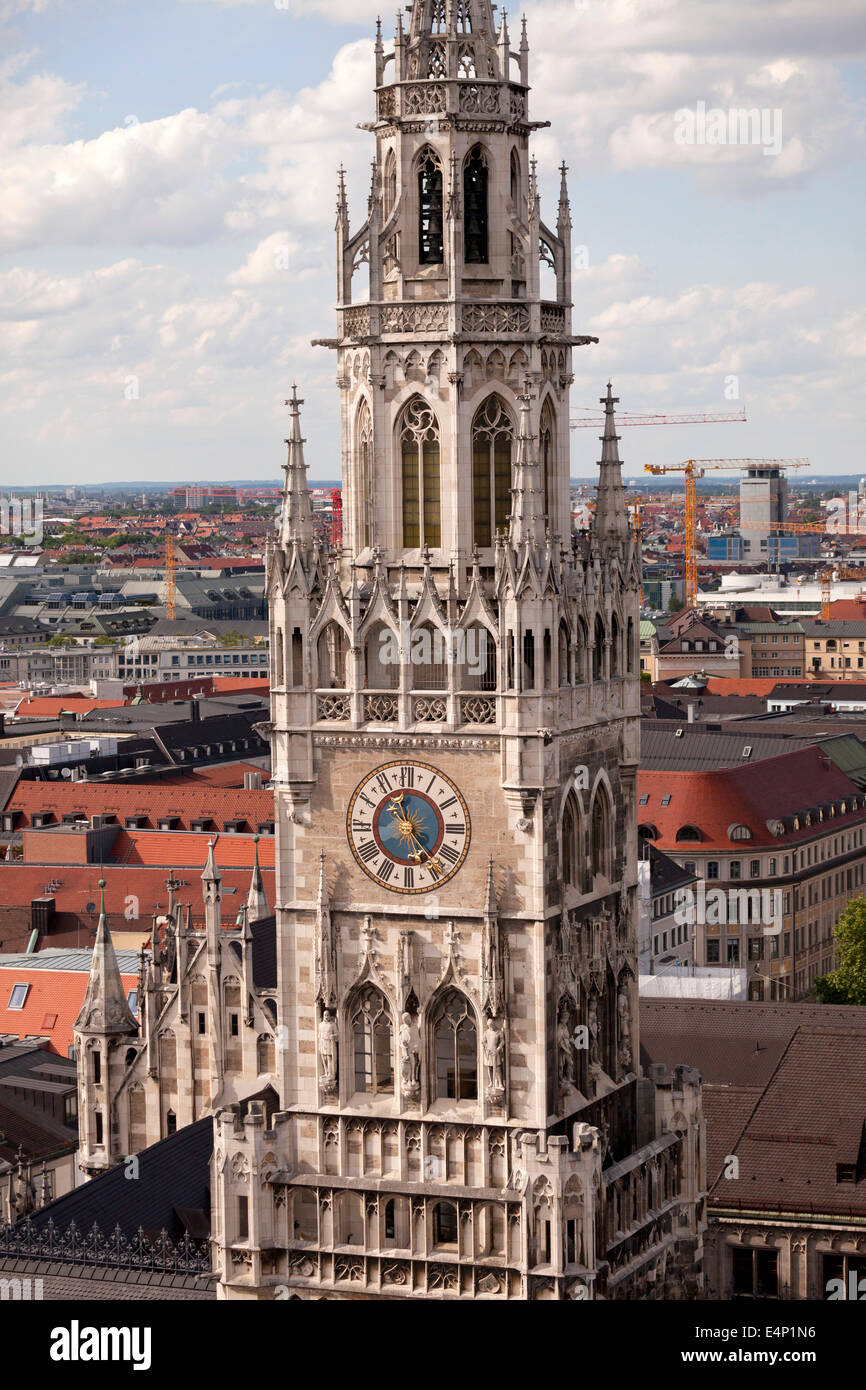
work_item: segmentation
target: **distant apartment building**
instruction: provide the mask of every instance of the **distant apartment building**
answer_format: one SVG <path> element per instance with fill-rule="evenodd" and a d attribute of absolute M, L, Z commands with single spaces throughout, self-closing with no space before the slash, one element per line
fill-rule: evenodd
<path fill-rule="evenodd" d="M 816 619 L 803 623 L 805 673 L 814 679 L 826 679 L 837 681 L 848 679 L 866 680 L 866 621 L 823 621 Z"/>
<path fill-rule="evenodd" d="M 751 736 L 725 732 L 708 738 L 704 731 L 682 728 L 670 739 L 673 747 L 665 769 L 640 770 L 638 781 L 638 837 L 655 845 L 700 880 L 694 933 L 696 965 L 745 966 L 748 971 L 748 996 L 753 1000 L 803 999 L 810 995 L 816 978 L 835 968 L 833 930 L 848 901 L 866 889 L 866 794 L 853 776 L 865 771 L 849 767 L 855 754 L 866 764 L 866 751 L 853 736 L 752 761 Z M 720 743 L 742 743 L 736 766 L 721 766 Z M 828 752 L 844 742 L 845 772 Z"/>
<path fill-rule="evenodd" d="M 638 966 L 640 975 L 652 975 L 676 968 L 689 967 L 693 962 L 691 929 L 677 912 L 678 893 L 693 888 L 697 882 L 696 874 L 684 868 L 649 842 L 645 841 L 641 845 L 638 866 Z"/>
<path fill-rule="evenodd" d="M 751 676 L 761 678 L 767 677 L 800 678 L 808 674 L 806 666 L 804 625 L 799 623 L 772 623 L 738 623 L 739 629 L 749 641 L 751 646 Z"/>
<path fill-rule="evenodd" d="M 264 636 L 245 636 L 241 633 L 236 641 L 209 640 L 196 634 L 188 637 L 147 636 L 125 646 L 119 655 L 118 678 L 131 683 L 180 682 L 207 675 L 252 679 L 267 679 L 269 643 Z"/>

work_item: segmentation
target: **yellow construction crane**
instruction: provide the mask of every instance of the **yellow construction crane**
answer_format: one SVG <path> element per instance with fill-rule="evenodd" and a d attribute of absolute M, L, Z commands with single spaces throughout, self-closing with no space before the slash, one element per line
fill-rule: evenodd
<path fill-rule="evenodd" d="M 177 614 L 176 552 L 174 535 L 167 533 L 165 544 L 165 604 L 167 621 L 176 622 Z"/>
<path fill-rule="evenodd" d="M 722 469 L 740 471 L 750 468 L 762 467 L 771 468 L 800 468 L 809 466 L 809 459 L 693 459 L 677 465 L 645 465 L 645 472 L 658 476 L 670 473 L 685 473 L 685 598 L 687 607 L 694 606 L 697 595 L 697 480 L 709 471 Z"/>

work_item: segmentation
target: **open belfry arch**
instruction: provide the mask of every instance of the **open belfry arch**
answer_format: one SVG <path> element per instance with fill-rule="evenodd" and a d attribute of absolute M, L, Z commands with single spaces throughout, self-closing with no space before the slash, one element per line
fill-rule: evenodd
<path fill-rule="evenodd" d="M 213 1247 L 224 1298 L 563 1299 L 688 1296 L 699 1275 L 705 1184 L 699 1078 L 686 1068 L 640 1076 L 636 949 L 636 780 L 639 730 L 639 557 L 624 498 L 612 387 L 607 387 L 597 509 L 590 533 L 572 537 L 568 410 L 573 352 L 595 341 L 572 328 L 571 210 L 564 166 L 554 222 L 545 222 L 530 142 L 528 35 L 524 23 L 518 46 L 487 0 L 417 0 L 387 52 L 380 27 L 375 46 L 375 150 L 367 219 L 353 231 L 342 173 L 337 202 L 338 336 L 322 344 L 335 351 L 342 411 L 343 550 L 330 556 L 313 531 L 298 391 L 292 391 L 283 516 L 268 562 L 272 665 L 272 746 L 276 809 L 276 1115 L 257 1101 L 220 1108 L 215 1120 Z M 363 266 L 370 298 L 352 295 Z"/>

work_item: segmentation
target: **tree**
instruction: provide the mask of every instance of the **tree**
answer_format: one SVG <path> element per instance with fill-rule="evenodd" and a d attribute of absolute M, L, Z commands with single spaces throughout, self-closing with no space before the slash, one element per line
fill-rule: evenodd
<path fill-rule="evenodd" d="M 837 968 L 829 974 L 817 979 L 814 986 L 815 997 L 822 1003 L 860 1005 L 866 1004 L 866 898 L 860 897 L 850 901 L 838 920 L 834 934 L 836 949 Z"/>
<path fill-rule="evenodd" d="M 680 612 L 685 606 L 684 601 L 678 598 L 675 593 L 672 592 L 668 604 L 668 611 L 673 614 Z"/>

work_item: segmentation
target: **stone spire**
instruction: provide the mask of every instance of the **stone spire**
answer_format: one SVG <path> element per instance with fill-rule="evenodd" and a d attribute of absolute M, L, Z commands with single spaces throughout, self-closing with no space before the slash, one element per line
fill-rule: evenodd
<path fill-rule="evenodd" d="M 288 447 L 287 461 L 284 466 L 286 477 L 284 486 L 280 530 L 280 543 L 286 549 L 296 542 L 303 548 L 311 547 L 314 539 L 312 515 L 303 446 L 305 442 L 301 435 L 300 416 L 300 407 L 304 402 L 298 398 L 296 385 L 292 385 L 292 398 L 286 402 L 290 410 L 291 423 L 290 436 L 286 443 Z"/>
<path fill-rule="evenodd" d="M 557 231 L 564 240 L 572 230 L 572 224 L 570 203 L 567 178 L 568 170 L 564 160 L 560 168 L 561 182 L 557 224 Z"/>
<path fill-rule="evenodd" d="M 512 546 L 517 550 L 522 549 L 524 545 L 539 546 L 543 544 L 545 535 L 544 498 L 540 483 L 540 471 L 536 449 L 536 438 L 531 427 L 531 406 L 534 398 L 531 393 L 531 382 L 526 379 L 523 393 L 518 398 L 520 402 L 520 422 L 515 463 L 509 538 Z"/>
<path fill-rule="evenodd" d="M 261 871 L 258 851 L 259 835 L 254 837 L 254 864 L 252 877 L 246 904 L 247 909 L 246 919 L 249 924 L 256 922 L 268 917 L 270 913 Z"/>
<path fill-rule="evenodd" d="M 86 1035 L 114 1036 L 137 1035 L 139 1027 L 129 1008 L 113 944 L 107 923 L 105 904 L 105 881 L 100 879 L 101 904 L 88 984 L 81 1010 L 74 1027 L 76 1032 Z"/>
<path fill-rule="evenodd" d="M 618 449 L 619 437 L 616 432 L 614 407 L 620 400 L 612 396 L 612 385 L 608 382 L 607 395 L 600 401 L 605 407 L 605 431 L 601 438 L 603 446 L 597 495 L 597 504 L 592 526 L 592 534 L 599 540 L 613 542 L 627 541 L 629 534 L 629 519 L 622 479 L 620 458 Z"/>

